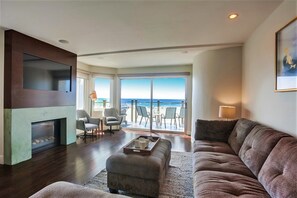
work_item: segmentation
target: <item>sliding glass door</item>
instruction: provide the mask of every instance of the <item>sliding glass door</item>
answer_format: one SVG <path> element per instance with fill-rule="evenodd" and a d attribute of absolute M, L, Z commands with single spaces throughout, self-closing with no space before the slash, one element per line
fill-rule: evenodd
<path fill-rule="evenodd" d="M 123 115 L 125 115 L 125 121 L 123 126 L 129 128 L 146 129 L 152 131 L 162 131 L 181 132 L 185 132 L 186 106 L 186 77 L 176 77 L 172 78 L 167 77 L 157 78 L 131 78 L 121 79 L 121 110 Z"/>
<path fill-rule="evenodd" d="M 121 113 L 124 117 L 124 127 L 133 128 L 150 129 L 150 122 L 151 90 L 151 79 L 121 79 Z"/>
<path fill-rule="evenodd" d="M 184 125 L 185 121 L 186 109 L 186 100 L 185 96 L 186 96 L 185 90 L 186 84 L 186 78 L 157 78 L 152 80 L 153 82 L 153 112 L 152 117 L 155 119 L 151 120 L 154 122 L 152 129 L 155 130 L 167 131 L 184 132 L 185 130 Z"/>

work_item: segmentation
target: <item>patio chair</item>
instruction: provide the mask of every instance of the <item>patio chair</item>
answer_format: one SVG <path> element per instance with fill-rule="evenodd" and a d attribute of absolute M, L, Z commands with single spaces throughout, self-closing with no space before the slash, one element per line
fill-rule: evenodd
<path fill-rule="evenodd" d="M 177 116 L 178 122 L 180 127 L 184 122 L 185 116 L 185 107 L 181 107 L 180 110 L 179 114 Z"/>
<path fill-rule="evenodd" d="M 174 123 L 177 129 L 176 114 L 176 107 L 167 107 L 165 112 L 165 116 L 163 113 L 161 116 L 161 126 L 162 124 L 162 120 L 164 120 L 164 124 L 166 129 L 166 119 L 170 119 L 171 120 L 170 125 L 172 125 L 172 121 L 174 118 Z"/>
<path fill-rule="evenodd" d="M 120 116 L 124 117 L 123 118 L 123 119 L 122 123 L 126 123 L 125 124 L 126 127 L 127 125 L 128 124 L 126 119 L 127 115 L 127 108 L 122 108 L 121 111 Z"/>
<path fill-rule="evenodd" d="M 112 126 L 120 126 L 123 120 L 123 116 L 120 116 L 115 108 L 106 108 L 104 111 L 104 119 L 103 117 L 104 123 L 105 125 L 110 127 L 109 130 L 110 134 L 114 134 L 114 132 L 112 130 Z"/>
<path fill-rule="evenodd" d="M 142 118 L 142 114 L 141 107 L 140 106 L 136 106 L 137 115 L 136 120 L 136 122 L 139 115 L 141 118 L 139 125 L 140 123 L 141 125 Z"/>
<path fill-rule="evenodd" d="M 86 133 L 90 131 L 92 132 L 92 135 L 94 135 L 93 132 L 97 130 L 98 130 L 100 122 L 100 118 L 94 118 L 90 117 L 88 113 L 84 110 L 77 110 L 76 115 L 76 128 L 84 131 L 83 137 L 86 138 L 88 134 Z"/>
<path fill-rule="evenodd" d="M 139 106 L 141 110 L 142 115 L 140 123 L 140 125 L 142 120 L 144 117 L 146 121 L 145 124 L 145 128 L 150 117 L 150 115 L 147 111 L 146 107 L 142 106 Z"/>

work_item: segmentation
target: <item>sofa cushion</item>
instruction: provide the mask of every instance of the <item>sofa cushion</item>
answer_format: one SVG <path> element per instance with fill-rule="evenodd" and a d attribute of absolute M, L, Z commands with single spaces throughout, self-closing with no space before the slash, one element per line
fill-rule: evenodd
<path fill-rule="evenodd" d="M 256 179 L 246 176 L 232 173 L 228 173 L 215 171 L 199 171 L 194 174 L 194 196 L 201 198 L 208 198 L 231 197 L 250 197 L 265 198 L 271 197 L 267 193 L 263 187 Z"/>
<path fill-rule="evenodd" d="M 261 168 L 268 156 L 271 151 L 277 143 L 282 137 L 284 137 L 288 136 L 288 134 L 282 133 L 267 127 L 260 125 L 256 125 L 252 130 L 246 138 L 239 152 L 239 156 L 246 165 L 253 173 L 256 177 L 258 174 Z"/>
<path fill-rule="evenodd" d="M 230 173 L 235 173 L 255 178 L 255 177 L 252 172 L 248 169 L 240 159 L 238 156 L 229 154 L 210 152 L 195 152 L 193 156 L 193 168 L 194 172 L 205 170 L 214 171 L 218 171 Z"/>
<path fill-rule="evenodd" d="M 198 119 L 196 123 L 196 129 L 195 136 L 195 140 L 209 140 L 214 141 L 227 142 L 228 140 L 228 138 L 234 127 L 237 121 L 238 120 L 227 121 L 215 120 L 209 121 L 211 120 L 200 120 Z"/>
<path fill-rule="evenodd" d="M 83 198 L 87 198 L 85 197 L 92 198 L 99 198 L 97 197 L 104 198 L 122 198 L 126 197 L 127 198 L 127 196 L 111 194 L 107 192 L 102 191 L 98 189 L 94 189 L 67 182 L 60 181 L 51 184 L 45 187 L 36 193 L 29 197 L 32 198 Z"/>
<path fill-rule="evenodd" d="M 215 142 L 204 140 L 196 140 L 193 145 L 193 152 L 203 152 L 201 151 L 210 152 L 216 152 L 230 154 L 235 154 L 234 152 L 228 144 L 223 142 Z"/>
<path fill-rule="evenodd" d="M 267 159 L 263 165 L 259 173 L 258 178 L 267 191 L 272 197 L 289 198 L 293 197 L 297 197 L 297 184 L 296 180 L 297 176 L 297 164 L 296 166 L 297 158 L 297 139 L 293 137 L 283 137 L 277 144 L 273 149 L 269 155 Z"/>
<path fill-rule="evenodd" d="M 229 137 L 228 142 L 236 154 L 238 154 L 241 147 L 246 137 L 250 132 L 257 124 L 257 123 L 243 118 L 238 120 L 232 132 Z"/>

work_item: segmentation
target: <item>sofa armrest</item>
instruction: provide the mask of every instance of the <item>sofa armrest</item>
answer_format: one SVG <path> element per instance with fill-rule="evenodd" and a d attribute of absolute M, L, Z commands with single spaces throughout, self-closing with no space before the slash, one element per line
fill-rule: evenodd
<path fill-rule="evenodd" d="M 232 131 L 237 121 L 237 120 L 226 121 L 216 120 L 201 120 L 199 118 L 196 122 L 195 137 L 194 135 L 195 140 L 208 140 L 213 141 L 228 142 L 228 138 Z"/>

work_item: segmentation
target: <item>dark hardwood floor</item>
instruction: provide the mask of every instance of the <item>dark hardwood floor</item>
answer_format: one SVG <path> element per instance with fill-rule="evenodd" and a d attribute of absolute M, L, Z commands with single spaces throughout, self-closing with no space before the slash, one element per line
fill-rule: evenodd
<path fill-rule="evenodd" d="M 83 184 L 100 172 L 101 170 L 105 168 L 105 161 L 110 155 L 118 150 L 134 138 L 140 135 L 149 135 L 149 133 L 145 132 L 123 130 L 117 132 L 111 136 L 108 134 L 92 138 L 82 139 L 77 139 L 76 143 L 66 146 L 60 146 L 35 154 L 32 159 L 13 166 L 0 165 L 0 197 L 28 197 L 47 185 L 57 181 L 66 181 L 78 184 Z M 189 136 L 183 135 L 160 134 L 161 137 L 170 140 L 173 146 L 172 151 L 191 152 L 191 140 Z"/>

